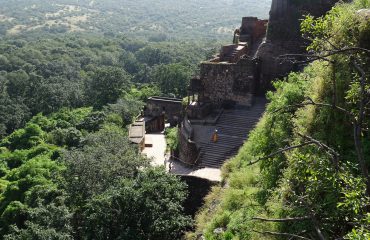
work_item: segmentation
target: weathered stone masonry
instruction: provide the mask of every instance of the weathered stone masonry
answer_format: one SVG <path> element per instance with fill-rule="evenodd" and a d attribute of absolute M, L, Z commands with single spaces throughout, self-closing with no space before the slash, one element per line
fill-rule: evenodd
<path fill-rule="evenodd" d="M 251 105 L 255 91 L 256 85 L 254 80 L 257 74 L 256 72 L 257 66 L 257 61 L 247 57 L 244 57 L 236 63 L 217 63 L 205 62 L 201 64 L 201 70 L 200 77 L 204 90 L 203 96 L 205 101 L 209 101 L 213 104 L 220 105 L 224 102 L 228 102 L 229 101 L 248 106 Z"/>
<path fill-rule="evenodd" d="M 190 165 L 194 165 L 196 162 L 199 156 L 199 151 L 197 147 L 195 142 L 192 141 L 193 137 L 193 129 L 190 122 L 187 118 L 185 118 L 178 133 L 179 135 L 179 143 L 180 147 L 179 152 L 179 159 L 183 162 Z"/>

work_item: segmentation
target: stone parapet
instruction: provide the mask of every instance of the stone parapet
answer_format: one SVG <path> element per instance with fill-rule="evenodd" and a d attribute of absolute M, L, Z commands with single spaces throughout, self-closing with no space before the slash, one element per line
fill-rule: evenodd
<path fill-rule="evenodd" d="M 242 58 L 236 63 L 218 63 L 218 64 L 206 62 L 201 64 L 201 79 L 204 89 L 204 98 L 212 102 L 215 106 L 219 106 L 226 102 L 233 102 L 237 104 L 249 106 L 252 104 L 253 96 L 255 92 L 256 86 L 255 80 L 257 67 L 257 62 L 250 58 Z"/>
<path fill-rule="evenodd" d="M 190 122 L 186 120 L 184 120 L 178 132 L 179 144 L 180 147 L 179 152 L 179 159 L 186 164 L 192 165 L 196 164 L 197 160 L 199 156 L 199 152 L 200 152 L 196 145 L 196 143 L 191 140 L 191 137 L 193 133 L 193 129 Z"/>

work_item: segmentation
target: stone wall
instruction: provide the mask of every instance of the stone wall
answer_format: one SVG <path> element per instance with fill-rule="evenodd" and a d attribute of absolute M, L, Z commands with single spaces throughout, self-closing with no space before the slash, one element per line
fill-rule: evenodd
<path fill-rule="evenodd" d="M 266 34 L 268 20 L 261 20 L 255 17 L 243 17 L 242 20 L 242 24 L 240 28 L 240 41 L 244 42 L 248 42 L 251 46 L 252 45 L 257 42 L 258 42 L 259 39 L 263 38 Z"/>
<path fill-rule="evenodd" d="M 217 182 L 213 182 L 209 180 L 193 176 L 184 175 L 180 175 L 180 179 L 186 183 L 188 187 L 188 189 L 187 187 L 189 193 L 187 198 L 184 203 L 184 210 L 185 214 L 190 215 L 194 217 L 198 210 L 202 207 L 204 203 L 204 199 L 208 194 L 210 191 L 212 187 L 217 185 Z"/>
<path fill-rule="evenodd" d="M 230 45 L 222 46 L 220 54 L 219 62 L 225 62 L 234 63 L 238 62 L 240 58 L 248 53 L 248 47 L 245 45 L 238 44 L 234 44 Z"/>
<path fill-rule="evenodd" d="M 256 87 L 255 81 L 257 61 L 249 58 L 242 58 L 236 64 L 230 63 L 218 63 L 218 64 L 207 62 L 201 63 L 201 74 L 200 78 L 204 89 L 204 97 L 216 105 L 216 106 L 231 101 L 243 105 L 250 106 L 252 102 Z"/>
<path fill-rule="evenodd" d="M 172 125 L 177 125 L 175 124 L 181 122 L 183 113 L 182 100 L 180 99 L 169 98 L 157 97 L 150 97 L 147 102 L 146 107 L 144 111 L 144 115 L 147 116 L 158 117 L 164 114 L 168 120 L 168 122 Z"/>
<path fill-rule="evenodd" d="M 194 165 L 195 164 L 199 154 L 199 151 L 195 143 L 196 142 L 192 142 L 192 138 L 193 130 L 190 123 L 189 123 L 186 118 L 182 123 L 182 125 L 178 132 L 179 142 L 179 147 L 180 145 L 179 152 L 179 159 L 183 162 L 190 165 Z"/>

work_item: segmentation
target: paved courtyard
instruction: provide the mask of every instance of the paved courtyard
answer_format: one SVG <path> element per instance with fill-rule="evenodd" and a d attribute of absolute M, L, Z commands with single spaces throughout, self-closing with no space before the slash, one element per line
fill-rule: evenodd
<path fill-rule="evenodd" d="M 213 181 L 221 181 L 221 173 L 220 169 L 210 168 L 195 169 L 191 167 L 186 166 L 180 162 L 174 161 L 169 162 L 168 160 L 170 156 L 166 154 L 166 142 L 165 137 L 163 133 L 155 133 L 151 134 L 145 134 L 145 140 L 146 144 L 152 144 L 152 147 L 145 147 L 142 153 L 148 157 L 152 159 L 152 166 L 166 166 L 167 171 L 169 171 L 174 174 L 195 176 Z M 169 168 L 171 164 L 171 169 Z"/>

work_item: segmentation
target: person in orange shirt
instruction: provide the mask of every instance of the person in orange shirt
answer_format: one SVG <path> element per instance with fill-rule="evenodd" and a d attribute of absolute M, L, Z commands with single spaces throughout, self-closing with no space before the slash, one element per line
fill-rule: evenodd
<path fill-rule="evenodd" d="M 215 144 L 218 140 L 218 131 L 219 130 L 215 129 L 213 134 L 212 136 L 212 140 Z"/>

